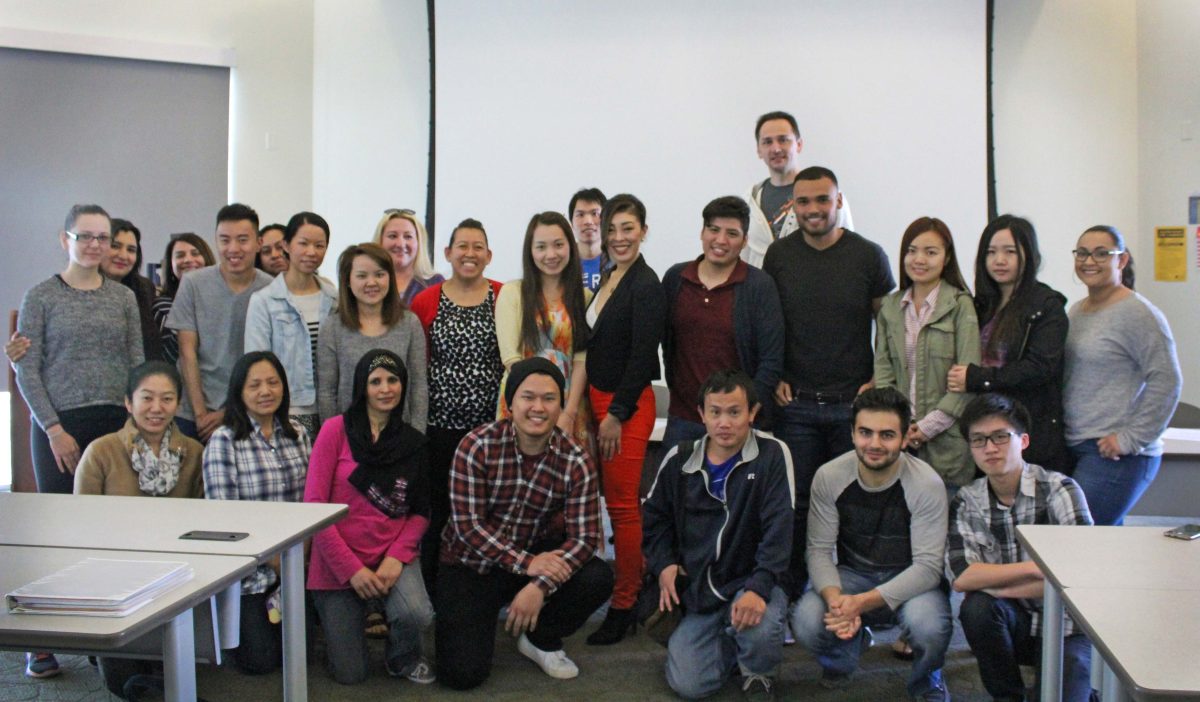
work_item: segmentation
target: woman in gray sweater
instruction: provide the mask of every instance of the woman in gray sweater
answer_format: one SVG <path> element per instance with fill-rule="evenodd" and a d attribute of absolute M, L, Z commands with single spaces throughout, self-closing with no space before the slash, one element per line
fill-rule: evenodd
<path fill-rule="evenodd" d="M 1088 296 L 1071 307 L 1065 353 L 1064 419 L 1066 441 L 1078 460 L 1073 477 L 1084 491 L 1096 525 L 1118 525 L 1153 480 L 1161 463 L 1162 435 L 1180 397 L 1182 378 L 1171 331 L 1163 314 L 1144 297 L 1134 292 L 1133 262 L 1120 232 L 1110 226 L 1095 226 L 1082 233 L 1074 250 L 1075 272 L 1088 288 Z"/>

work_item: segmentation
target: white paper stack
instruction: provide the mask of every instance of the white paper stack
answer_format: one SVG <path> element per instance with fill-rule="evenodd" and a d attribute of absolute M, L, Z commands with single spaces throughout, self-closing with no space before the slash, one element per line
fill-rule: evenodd
<path fill-rule="evenodd" d="M 153 600 L 157 595 L 192 579 L 192 567 L 186 562 L 89 558 L 5 594 L 8 610 L 13 613 L 75 615 L 121 617 L 133 613 Z"/>

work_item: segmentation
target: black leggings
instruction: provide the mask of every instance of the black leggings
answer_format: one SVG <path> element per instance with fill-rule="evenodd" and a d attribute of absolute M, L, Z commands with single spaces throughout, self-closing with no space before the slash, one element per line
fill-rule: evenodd
<path fill-rule="evenodd" d="M 75 439 L 81 454 L 91 442 L 102 436 L 119 431 L 124 425 L 128 415 L 124 407 L 117 405 L 97 405 L 57 412 L 63 429 Z M 74 478 L 72 473 L 59 470 L 47 435 L 35 421 L 31 421 L 30 444 L 38 493 L 73 494 Z"/>

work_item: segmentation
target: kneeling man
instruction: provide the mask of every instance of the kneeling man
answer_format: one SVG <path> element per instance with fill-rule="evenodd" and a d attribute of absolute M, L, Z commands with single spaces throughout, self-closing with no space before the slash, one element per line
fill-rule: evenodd
<path fill-rule="evenodd" d="M 675 692 L 686 698 L 700 698 L 717 692 L 730 676 L 736 663 L 743 676 L 743 692 L 755 699 L 772 699 L 772 679 L 781 660 L 787 597 L 778 584 L 790 560 L 794 505 L 794 490 L 790 456 L 783 443 L 751 428 L 759 407 L 752 379 L 740 370 L 724 370 L 713 373 L 700 388 L 698 409 L 707 433 L 702 438 L 675 446 L 667 454 L 643 509 L 644 548 L 648 572 L 658 574 L 661 610 L 684 606 L 684 616 L 668 642 L 667 682 Z"/>
<path fill-rule="evenodd" d="M 940 672 L 952 631 L 950 608 L 942 572 L 947 526 L 946 492 L 940 477 L 929 465 L 904 451 L 906 431 L 912 418 L 909 400 L 895 388 L 879 388 L 860 393 L 851 406 L 853 450 L 821 466 L 813 479 L 808 525 L 807 560 L 811 585 L 794 609 L 791 621 L 797 640 L 816 655 L 823 671 L 821 682 L 827 688 L 845 687 L 870 639 L 863 626 L 897 624 L 915 652 L 906 692 L 915 700 L 949 700 Z"/>
<path fill-rule="evenodd" d="M 972 399 L 961 416 L 960 425 L 970 445 L 972 457 L 985 476 L 960 490 L 951 502 L 947 559 L 955 590 L 967 593 L 959 611 L 964 633 L 977 662 L 984 687 L 994 700 L 1025 700 L 1027 691 L 1018 665 L 1040 663 L 1041 602 L 1045 580 L 1038 566 L 1026 555 L 1015 537 L 1018 524 L 1093 525 L 1082 488 L 1069 477 L 1023 461 L 1022 452 L 1029 444 L 1029 414 L 1020 404 L 1002 395 L 986 394 Z M 1091 696 L 1090 673 L 1091 645 L 1068 617 L 1064 623 L 1063 702 L 1086 702 Z"/>
<path fill-rule="evenodd" d="M 601 546 L 597 472 L 584 449 L 556 426 L 563 404 L 564 377 L 554 364 L 542 358 L 530 358 L 512 365 L 505 393 L 512 416 L 477 428 L 463 438 L 456 452 L 450 475 L 451 515 L 443 533 L 436 596 L 436 649 L 439 682 L 456 690 L 478 687 L 490 675 L 499 610 L 507 604 L 506 631 L 518 638 L 517 649 L 553 678 L 568 679 L 578 675 L 578 669 L 562 649 L 562 639 L 576 632 L 611 594 L 614 579 L 610 567 L 596 556 Z"/>

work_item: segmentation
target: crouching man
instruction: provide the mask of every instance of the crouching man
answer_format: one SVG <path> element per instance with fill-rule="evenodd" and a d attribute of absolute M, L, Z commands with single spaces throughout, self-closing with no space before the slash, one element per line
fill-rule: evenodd
<path fill-rule="evenodd" d="M 698 408 L 707 434 L 694 442 L 684 442 L 668 451 L 643 509 L 644 552 L 648 571 L 658 575 L 661 609 L 668 611 L 682 604 L 685 615 L 668 642 L 667 682 L 676 693 L 685 698 L 701 698 L 719 691 L 737 665 L 743 677 L 743 690 L 751 699 L 773 699 L 772 681 L 782 657 L 783 631 L 788 599 L 777 583 L 787 569 L 791 551 L 794 488 L 789 452 L 781 442 L 751 428 L 759 406 L 752 380 L 742 371 L 725 370 L 714 372 L 700 388 Z"/>

